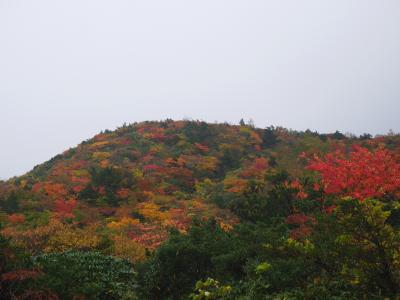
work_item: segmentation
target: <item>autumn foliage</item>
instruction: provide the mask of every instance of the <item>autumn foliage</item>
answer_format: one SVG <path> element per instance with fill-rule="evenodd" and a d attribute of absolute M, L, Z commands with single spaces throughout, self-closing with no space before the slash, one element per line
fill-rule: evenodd
<path fill-rule="evenodd" d="M 322 158 L 315 156 L 310 162 L 308 169 L 320 173 L 321 180 L 325 193 L 352 197 L 361 200 L 372 197 L 389 197 L 398 196 L 400 191 L 400 163 L 394 154 L 385 149 L 379 149 L 370 151 L 366 148 L 358 146 L 354 146 L 350 153 L 346 154 L 344 150 L 337 150 L 326 155 Z"/>
<path fill-rule="evenodd" d="M 76 206 L 77 204 L 77 200 L 72 198 L 66 201 L 62 200 L 59 199 L 55 201 L 55 213 L 61 218 L 71 218 L 75 215 L 73 215 L 73 210 Z"/>

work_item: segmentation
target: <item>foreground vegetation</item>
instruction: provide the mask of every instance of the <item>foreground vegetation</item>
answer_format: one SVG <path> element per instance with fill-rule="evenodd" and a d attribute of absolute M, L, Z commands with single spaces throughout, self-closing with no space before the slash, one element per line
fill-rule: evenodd
<path fill-rule="evenodd" d="M 299 132 L 273 127 L 259 129 L 243 122 L 239 126 L 168 120 L 163 122 L 146 122 L 124 126 L 113 132 L 106 131 L 36 168 L 29 174 L 0 183 L 0 219 L 1 223 L 0 252 L 1 299 L 399 299 L 400 290 L 400 137 L 393 134 L 373 138 L 368 135 L 358 137 L 339 134 L 322 135 L 311 131 Z"/>

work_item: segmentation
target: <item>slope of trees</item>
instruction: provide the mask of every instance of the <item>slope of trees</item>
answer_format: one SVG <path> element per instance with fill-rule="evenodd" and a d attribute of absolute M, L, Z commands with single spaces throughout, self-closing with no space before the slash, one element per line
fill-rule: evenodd
<path fill-rule="evenodd" d="M 386 299 L 397 299 L 400 295 L 400 137 L 395 135 L 347 137 L 340 133 L 324 135 L 309 131 L 299 132 L 273 127 L 259 129 L 249 125 L 208 124 L 203 121 L 168 121 L 128 124 L 114 131 L 103 132 L 39 166 L 26 175 L 0 183 L 0 246 L 1 295 L 5 299 Z"/>

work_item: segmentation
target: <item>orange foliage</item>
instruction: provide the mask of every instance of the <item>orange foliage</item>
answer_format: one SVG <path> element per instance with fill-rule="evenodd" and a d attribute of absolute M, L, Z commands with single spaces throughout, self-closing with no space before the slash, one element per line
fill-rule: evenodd
<path fill-rule="evenodd" d="M 41 192 L 39 191 L 43 188 L 43 184 L 39 182 L 35 183 L 32 187 L 32 192 L 36 193 Z"/>
<path fill-rule="evenodd" d="M 258 158 L 255 158 L 251 165 L 246 168 L 242 171 L 241 176 L 245 178 L 261 178 L 268 167 L 268 162 L 265 158 L 261 157 Z"/>
<path fill-rule="evenodd" d="M 64 185 L 59 183 L 55 183 L 47 182 L 44 186 L 44 190 L 47 195 L 52 198 L 65 198 L 67 195 L 68 194 L 66 189 Z"/>

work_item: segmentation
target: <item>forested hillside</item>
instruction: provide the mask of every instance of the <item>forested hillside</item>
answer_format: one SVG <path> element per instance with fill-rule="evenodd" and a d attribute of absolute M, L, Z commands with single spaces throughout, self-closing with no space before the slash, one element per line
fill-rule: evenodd
<path fill-rule="evenodd" d="M 262 129 L 241 121 L 239 125 L 213 124 L 197 121 L 167 121 L 127 124 L 114 131 L 105 131 L 36 167 L 29 173 L 0 183 L 1 251 L 0 255 L 1 299 L 385 299 L 399 299 L 400 288 L 400 136 L 395 134 L 373 137 L 367 134 L 357 137 L 340 133 L 324 134 L 308 131 L 300 132 L 272 126 Z"/>

